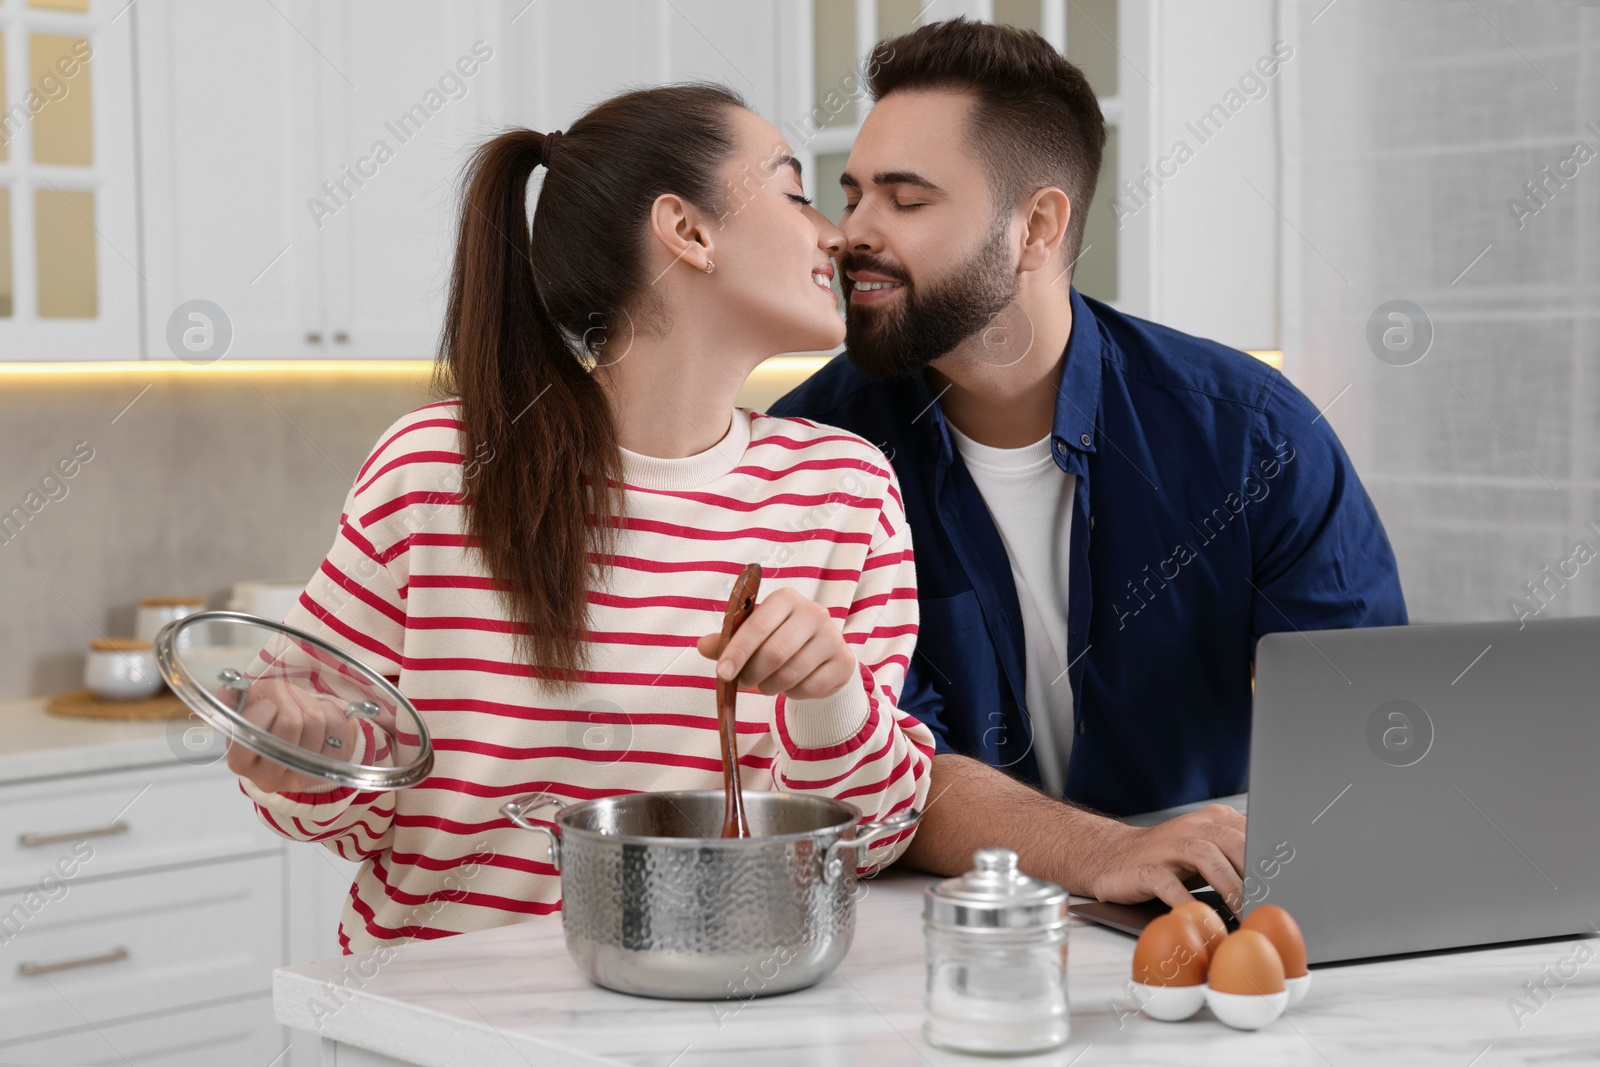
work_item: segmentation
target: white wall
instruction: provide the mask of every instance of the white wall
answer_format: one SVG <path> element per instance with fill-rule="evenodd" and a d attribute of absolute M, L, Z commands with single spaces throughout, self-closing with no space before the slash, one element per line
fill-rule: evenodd
<path fill-rule="evenodd" d="M 1550 183 L 1544 207 L 1519 221 L 1508 205 L 1528 196 L 1526 184 L 1569 157 L 1578 142 L 1600 157 L 1600 11 L 1591 6 L 1338 3 L 1317 17 L 1326 0 L 1283 5 L 1302 56 L 1292 66 L 1288 213 L 1302 232 L 1285 235 L 1288 353 L 1292 372 L 1347 442 L 1394 543 L 1414 620 L 1517 619 L 1514 598 L 1545 617 L 1600 613 L 1600 563 L 1573 562 L 1575 543 L 1600 551 L 1600 427 L 1600 159 L 1572 166 L 1563 187 Z M 1423 307 L 1435 330 L 1430 351 L 1411 366 L 1395 366 L 1378 359 L 1366 341 L 1367 321 L 1378 306 L 1399 297 Z M 1544 598 L 1529 596 L 1527 582 L 1546 583 L 1546 566 L 1568 576 L 1548 582 Z"/>

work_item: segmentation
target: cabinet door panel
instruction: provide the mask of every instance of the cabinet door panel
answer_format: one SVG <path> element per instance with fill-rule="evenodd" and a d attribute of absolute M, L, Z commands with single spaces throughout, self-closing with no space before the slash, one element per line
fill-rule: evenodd
<path fill-rule="evenodd" d="M 74 9 L 69 5 L 9 3 L 0 12 L 0 105 L 4 110 L 0 143 L 0 320 L 0 361 L 129 360 L 140 356 L 139 306 L 141 297 L 139 198 L 135 171 L 137 118 L 133 104 L 134 20 L 111 17 L 109 3 Z"/>
<path fill-rule="evenodd" d="M 158 1064 L 162 1067 L 216 1067 L 221 1064 L 256 1065 L 263 1067 L 288 1067 L 288 1060 L 277 1059 L 289 1043 L 284 1028 L 274 1021 L 270 996 L 257 997 L 113 1025 L 12 1044 L 0 1043 L 0 1061 L 11 1063 L 49 1063 L 123 1067 L 130 1063 Z"/>
<path fill-rule="evenodd" d="M 628 88 L 674 80 L 670 54 L 672 10 L 668 4 L 642 4 L 629 0 L 540 0 L 511 26 L 513 46 L 532 61 L 518 67 L 519 99 L 537 104 L 533 114 L 517 119 L 538 129 L 566 128 L 589 107 Z M 597 23 L 610 31 L 596 34 Z"/>
<path fill-rule="evenodd" d="M 207 768 L 167 765 L 0 786 L 0 894 L 32 888 L 48 873 L 95 879 L 153 867 L 206 861 L 270 850 L 280 853 L 287 842 L 261 823 L 248 799 L 239 792 L 237 777 L 219 767 Z"/>
<path fill-rule="evenodd" d="M 188 1006 L 204 1001 L 270 990 L 271 972 L 283 959 L 282 858 L 271 855 L 88 882 L 67 881 L 50 896 L 41 893 L 0 895 L 0 922 L 4 922 L 5 964 L 0 969 L 0 1042 Z"/>
<path fill-rule="evenodd" d="M 490 15 L 497 5 L 480 2 L 433 4 L 354 0 L 324 10 L 324 46 L 345 77 L 323 72 L 324 97 L 319 218 L 311 233 L 328 262 L 329 356 L 363 358 L 428 358 L 434 355 L 446 298 L 454 239 L 454 209 L 460 174 L 473 148 L 506 122 L 495 105 L 497 84 L 520 59 Z"/>
<path fill-rule="evenodd" d="M 777 126 L 798 116 L 778 114 L 778 87 L 776 75 L 779 49 L 793 50 L 795 43 L 780 41 L 778 4 L 771 2 L 753 3 L 724 0 L 674 0 L 667 23 L 667 46 L 672 80 L 711 80 L 725 84 L 742 95 L 751 108 Z"/>
<path fill-rule="evenodd" d="M 189 300 L 206 299 L 221 308 L 231 325 L 230 360 L 319 356 L 327 345 L 308 342 L 308 334 L 321 334 L 324 315 L 320 249 L 307 201 L 316 191 L 317 130 L 325 118 L 316 104 L 316 83 L 328 61 L 317 50 L 317 11 L 308 0 L 277 0 L 271 4 L 215 4 L 174 0 L 139 8 L 138 36 L 148 274 L 147 357 L 174 359 L 167 332 L 175 311 Z M 183 352 L 196 360 L 215 354 L 201 340 Z M 204 325 L 180 315 L 187 325 Z"/>
<path fill-rule="evenodd" d="M 323 46 L 343 75 L 320 71 L 325 103 L 318 237 L 328 260 L 329 355 L 365 358 L 428 358 L 435 354 L 447 294 L 462 170 L 474 147 L 505 126 L 566 127 L 588 106 L 625 89 L 669 80 L 714 79 L 736 88 L 757 111 L 779 121 L 773 58 L 779 46 L 777 8 L 772 2 L 689 0 L 659 6 L 609 0 L 541 0 L 539 4 L 468 2 L 446 5 L 353 0 L 324 11 Z"/>
<path fill-rule="evenodd" d="M 175 313 L 190 300 L 208 300 L 222 309 L 232 332 L 228 358 L 429 358 L 435 354 L 447 292 L 461 172 L 473 148 L 505 125 L 564 126 L 594 102 L 629 87 L 672 80 L 711 79 L 728 83 L 774 123 L 782 123 L 776 59 L 781 47 L 777 5 L 771 0 L 688 0 L 651 6 L 623 0 L 462 0 L 449 4 L 355 0 L 328 6 L 301 0 L 242 8 L 171 0 L 153 6 L 139 28 L 149 278 L 146 345 L 152 359 L 192 355 L 170 339 L 199 321 Z"/>

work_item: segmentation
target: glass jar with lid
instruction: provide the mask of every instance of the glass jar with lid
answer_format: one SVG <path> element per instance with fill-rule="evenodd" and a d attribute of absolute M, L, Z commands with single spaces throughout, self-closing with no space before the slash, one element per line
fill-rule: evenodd
<path fill-rule="evenodd" d="M 975 852 L 973 871 L 929 886 L 923 898 L 927 972 L 925 1038 L 934 1045 L 954 1051 L 999 1054 L 1035 1052 L 1057 1047 L 1069 1040 L 1070 1026 L 1065 984 L 1069 893 L 1059 885 L 1027 876 L 1018 870 L 1018 855 L 1010 849 L 990 848 Z"/>

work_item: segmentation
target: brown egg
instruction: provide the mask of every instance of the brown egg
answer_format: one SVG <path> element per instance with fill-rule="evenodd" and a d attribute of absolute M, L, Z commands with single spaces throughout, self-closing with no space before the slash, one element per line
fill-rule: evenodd
<path fill-rule="evenodd" d="M 1207 954 L 1204 942 L 1192 925 L 1173 915 L 1158 916 L 1147 924 L 1137 941 L 1132 960 L 1133 980 L 1144 985 L 1157 986 L 1197 986 L 1205 983 Z"/>
<path fill-rule="evenodd" d="M 1214 908 L 1202 902 L 1191 901 L 1172 909 L 1171 914 L 1179 917 L 1190 923 L 1196 930 L 1205 944 L 1209 956 L 1228 935 L 1226 926 Z"/>
<path fill-rule="evenodd" d="M 1286 992 L 1285 976 L 1283 963 L 1271 941 L 1259 931 L 1241 929 L 1228 936 L 1214 952 L 1210 962 L 1208 980 L 1211 989 L 1217 992 L 1241 995 L 1267 995 Z"/>
<path fill-rule="evenodd" d="M 1268 938 L 1279 953 L 1287 978 L 1297 978 L 1307 974 L 1307 955 L 1303 935 L 1296 921 L 1287 911 L 1276 905 L 1263 905 L 1252 910 L 1240 925 L 1242 929 L 1256 930 Z"/>

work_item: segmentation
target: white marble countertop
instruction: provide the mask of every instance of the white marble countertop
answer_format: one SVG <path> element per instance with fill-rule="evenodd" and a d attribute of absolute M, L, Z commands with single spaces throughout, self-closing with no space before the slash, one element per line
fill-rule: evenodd
<path fill-rule="evenodd" d="M 0 701 L 0 784 L 42 778 L 178 761 L 178 755 L 168 738 L 174 724 L 163 722 L 96 720 L 58 716 L 45 711 L 45 699 Z M 179 732 L 195 724 L 186 718 L 174 721 Z"/>
<path fill-rule="evenodd" d="M 369 952 L 275 971 L 275 1008 L 280 1021 L 339 1043 L 419 1065 L 635 1065 L 639 1067 L 884 1067 L 983 1063 L 932 1048 L 921 1038 L 924 954 L 919 909 L 929 876 L 893 870 L 865 885 L 853 949 L 838 971 L 810 989 L 771 998 L 719 1003 L 652 1000 L 613 993 L 587 983 L 565 953 L 559 916 L 395 948 L 386 964 Z M 1254 1034 L 1230 1030 L 1205 1011 L 1182 1023 L 1161 1023 L 1136 1014 L 1122 992 L 1131 964 L 1133 938 L 1076 919 L 1070 933 L 1068 982 L 1073 1036 L 1064 1048 L 1046 1056 L 1004 1060 L 1019 1067 L 1111 1064 L 1344 1065 L 1436 1064 L 1456 1067 L 1600 1061 L 1600 942 L 1585 937 L 1316 968 L 1308 998 L 1267 1028 Z M 1522 985 L 1554 973 L 1576 954 L 1586 960 L 1537 1000 Z M 1513 1015 L 1512 999 L 1531 1009 Z"/>

